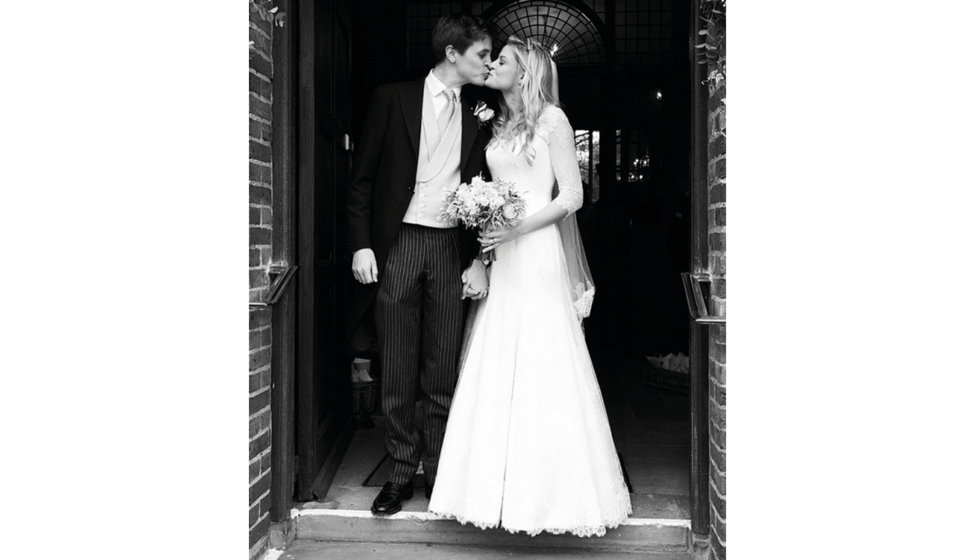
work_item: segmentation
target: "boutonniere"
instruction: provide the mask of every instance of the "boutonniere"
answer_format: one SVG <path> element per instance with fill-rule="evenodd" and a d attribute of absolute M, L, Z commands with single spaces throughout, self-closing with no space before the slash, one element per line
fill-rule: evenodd
<path fill-rule="evenodd" d="M 488 122 L 494 117 L 495 113 L 484 101 L 479 101 L 476 106 L 473 113 L 477 118 L 481 126 L 485 125 Z"/>

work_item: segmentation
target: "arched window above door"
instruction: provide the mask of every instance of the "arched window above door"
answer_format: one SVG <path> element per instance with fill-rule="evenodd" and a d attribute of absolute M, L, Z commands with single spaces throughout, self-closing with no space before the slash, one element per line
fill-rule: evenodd
<path fill-rule="evenodd" d="M 494 45 L 503 45 L 509 35 L 515 35 L 524 39 L 534 38 L 552 50 L 556 63 L 563 67 L 576 66 L 599 66 L 605 63 L 605 52 L 604 41 L 595 21 L 596 15 L 587 7 L 557 0 L 519 0 L 509 3 L 498 3 L 483 15 L 497 27 Z"/>

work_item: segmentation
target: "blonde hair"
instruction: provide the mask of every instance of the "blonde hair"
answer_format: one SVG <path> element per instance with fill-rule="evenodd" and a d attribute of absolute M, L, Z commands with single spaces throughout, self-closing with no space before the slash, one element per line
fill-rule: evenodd
<path fill-rule="evenodd" d="M 500 112 L 494 123 L 494 136 L 493 143 L 519 137 L 523 132 L 527 134 L 521 149 L 530 164 L 535 156 L 534 150 L 531 146 L 535 135 L 535 127 L 548 104 L 559 106 L 557 69 L 549 51 L 539 42 L 533 39 L 523 40 L 515 36 L 509 36 L 505 46 L 511 46 L 520 69 L 524 72 L 524 78 L 520 85 L 520 96 L 522 103 L 522 112 L 512 116 L 510 109 L 504 101 L 501 91 Z"/>

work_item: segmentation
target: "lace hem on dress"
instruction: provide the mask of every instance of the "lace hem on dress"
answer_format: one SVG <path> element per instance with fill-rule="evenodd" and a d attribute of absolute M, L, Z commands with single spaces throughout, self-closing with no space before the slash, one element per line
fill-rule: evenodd
<path fill-rule="evenodd" d="M 605 535 L 608 529 L 615 529 L 624 523 L 632 512 L 631 506 L 616 519 L 606 521 L 602 524 L 594 526 L 585 526 L 566 528 L 537 528 L 529 530 L 521 529 L 514 529 L 502 526 L 500 522 L 483 522 L 475 520 L 470 520 L 458 515 L 433 511 L 429 512 L 441 519 L 454 520 L 464 525 L 469 524 L 482 530 L 501 528 L 512 534 L 524 533 L 533 538 L 543 532 L 558 535 L 569 533 L 575 536 L 584 538 L 593 537 L 601 537 Z"/>

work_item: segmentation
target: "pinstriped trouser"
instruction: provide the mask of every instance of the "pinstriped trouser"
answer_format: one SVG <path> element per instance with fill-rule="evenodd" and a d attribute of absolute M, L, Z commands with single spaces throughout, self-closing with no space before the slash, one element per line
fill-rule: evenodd
<path fill-rule="evenodd" d="M 465 310 L 460 277 L 460 235 L 458 229 L 440 229 L 402 223 L 384 267 L 375 306 L 379 351 L 382 368 L 381 384 L 382 410 L 387 424 L 386 447 L 396 463 L 389 480 L 399 484 L 408 484 L 416 471 L 420 456 L 428 482 L 434 483 L 439 456 L 458 375 L 458 364 Z M 423 418 L 422 449 L 416 447 L 414 414 L 416 386 L 421 386 Z"/>

